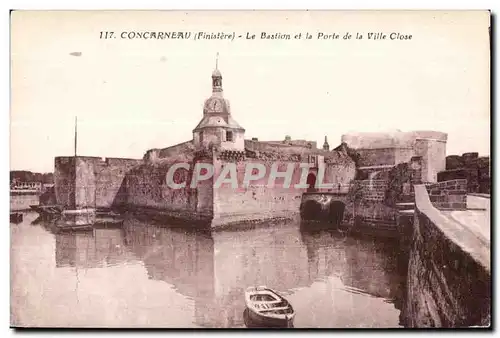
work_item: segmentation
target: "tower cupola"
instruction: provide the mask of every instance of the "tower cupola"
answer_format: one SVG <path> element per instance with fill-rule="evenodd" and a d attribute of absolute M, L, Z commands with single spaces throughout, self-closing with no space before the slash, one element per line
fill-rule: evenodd
<path fill-rule="evenodd" d="M 195 145 L 203 147 L 213 145 L 217 145 L 223 148 L 244 151 L 244 134 L 245 130 L 232 118 L 229 101 L 223 97 L 222 79 L 222 75 L 218 67 L 218 55 L 217 53 L 216 66 L 212 74 L 212 94 L 209 98 L 205 100 L 203 107 L 203 118 L 193 131 L 193 138 Z"/>

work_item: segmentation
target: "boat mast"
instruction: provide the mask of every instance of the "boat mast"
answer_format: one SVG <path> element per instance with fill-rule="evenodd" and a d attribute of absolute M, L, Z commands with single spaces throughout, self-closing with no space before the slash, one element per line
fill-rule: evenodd
<path fill-rule="evenodd" d="M 73 203 L 72 208 L 75 208 L 76 210 L 76 188 L 77 190 L 76 181 L 76 167 L 77 147 L 77 116 L 75 116 L 74 136 L 74 171 L 75 171 L 72 184 L 74 191 L 73 189 L 72 200 L 73 198 L 72 205 Z"/>
<path fill-rule="evenodd" d="M 74 142 L 74 155 L 76 158 L 77 154 L 77 116 L 75 116 L 75 125 Z"/>

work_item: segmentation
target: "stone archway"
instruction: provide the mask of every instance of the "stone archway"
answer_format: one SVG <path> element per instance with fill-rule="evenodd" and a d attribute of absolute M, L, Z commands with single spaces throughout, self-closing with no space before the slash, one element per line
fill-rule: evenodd
<path fill-rule="evenodd" d="M 343 202 L 339 201 L 333 201 L 329 204 L 328 213 L 328 220 L 338 226 L 342 223 L 344 215 L 345 208 L 345 204 Z"/>
<path fill-rule="evenodd" d="M 313 200 L 308 200 L 301 206 L 301 210 L 300 211 L 302 220 L 318 220 L 321 218 L 322 208 L 321 204 Z"/>
<path fill-rule="evenodd" d="M 315 188 L 316 182 L 316 175 L 312 172 L 308 174 L 306 182 L 308 185 L 307 192 L 316 192 L 316 186 Z"/>

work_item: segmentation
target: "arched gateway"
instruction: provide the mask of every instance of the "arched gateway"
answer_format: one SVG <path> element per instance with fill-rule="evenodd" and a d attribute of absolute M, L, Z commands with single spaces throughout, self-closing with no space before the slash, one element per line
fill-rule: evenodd
<path fill-rule="evenodd" d="M 321 221 L 330 223 L 336 226 L 340 225 L 343 221 L 347 200 L 347 194 L 328 192 L 308 192 L 303 193 L 300 209 L 301 219 L 305 221 Z"/>

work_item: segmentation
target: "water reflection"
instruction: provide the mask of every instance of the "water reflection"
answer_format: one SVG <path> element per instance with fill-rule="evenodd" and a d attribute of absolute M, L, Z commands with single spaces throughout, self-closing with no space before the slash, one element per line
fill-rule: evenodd
<path fill-rule="evenodd" d="M 56 239 L 55 249 L 56 267 L 64 267 L 95 268 L 115 265 L 136 259 L 126 248 L 124 239 L 125 235 L 124 229 L 116 228 L 98 228 L 88 231 L 64 232 L 55 234 L 55 241 Z"/>
<path fill-rule="evenodd" d="M 296 311 L 295 327 L 397 327 L 399 312 L 391 303 L 400 297 L 401 276 L 397 270 L 393 244 L 376 243 L 372 240 L 349 238 L 333 232 L 302 232 L 297 222 L 278 226 L 234 232 L 218 232 L 210 234 L 179 230 L 158 226 L 132 218 L 127 218 L 120 229 L 97 229 L 87 232 L 55 234 L 55 268 L 71 267 L 104 271 L 114 266 L 127 280 L 119 293 L 113 292 L 102 297 L 121 297 L 120 304 L 129 309 L 115 326 L 129 326 L 131 322 L 137 323 L 136 317 L 128 319 L 127 315 L 142 316 L 141 324 L 166 327 L 174 325 L 171 321 L 181 307 L 184 319 L 191 313 L 191 326 L 214 327 L 244 327 L 244 289 L 251 285 L 267 285 L 284 294 L 293 305 Z M 186 300 L 175 305 L 159 297 L 161 288 L 174 291 Z M 155 299 L 159 303 L 150 307 L 139 299 Z M 147 280 L 163 283 L 158 285 L 148 284 L 138 274 L 142 273 Z M 143 270 L 131 269 L 137 264 L 142 264 Z M 158 314 L 159 308 L 164 313 L 161 318 Z M 125 285 L 130 285 L 130 296 Z M 87 287 L 97 287 L 90 282 Z M 146 319 L 152 315 L 156 320 Z M 77 306 L 86 306 L 80 302 Z"/>
<path fill-rule="evenodd" d="M 381 244 L 376 244 L 370 241 L 357 238 L 348 237 L 344 237 L 337 233 L 325 232 L 320 232 L 316 233 L 302 233 L 302 239 L 305 244 L 307 250 L 309 274 L 311 279 L 318 279 L 332 275 L 337 276 L 341 280 L 345 287 L 346 291 L 365 293 L 376 297 L 391 298 L 392 275 L 387 273 L 386 267 L 390 266 L 387 253 L 381 250 Z"/>

